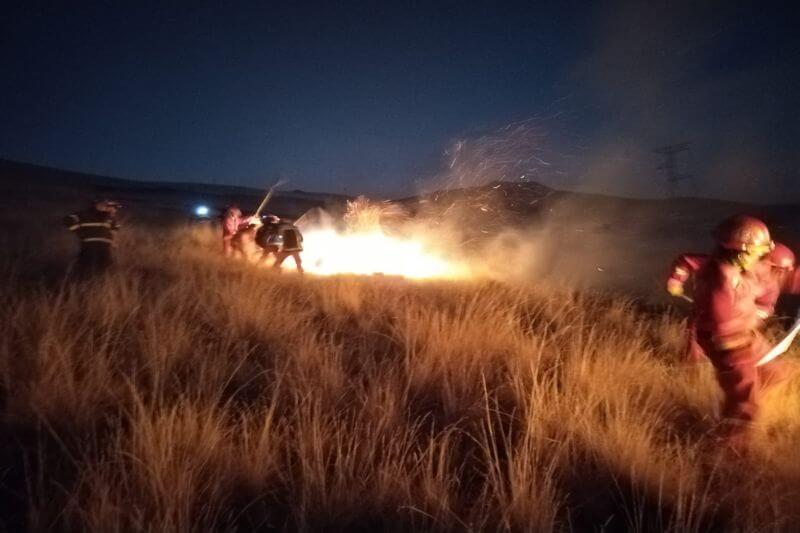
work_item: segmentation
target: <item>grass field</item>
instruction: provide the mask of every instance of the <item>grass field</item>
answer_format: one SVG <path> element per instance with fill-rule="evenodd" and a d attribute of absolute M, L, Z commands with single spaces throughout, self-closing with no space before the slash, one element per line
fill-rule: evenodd
<path fill-rule="evenodd" d="M 722 451 L 712 437 L 719 395 L 709 366 L 682 363 L 683 330 L 679 317 L 618 297 L 544 286 L 507 285 L 491 281 L 409 282 L 398 279 L 278 275 L 220 258 L 208 228 L 179 229 L 154 237 L 130 227 L 121 236 L 118 268 L 106 277 L 78 283 L 31 275 L 46 259 L 35 256 L 5 261 L 0 299 L 0 404 L 2 416 L 0 524 L 4 529 L 124 531 L 251 530 L 581 530 L 792 530 L 800 520 L 800 415 L 800 386 L 794 380 L 767 395 L 752 454 L 743 459 Z"/>

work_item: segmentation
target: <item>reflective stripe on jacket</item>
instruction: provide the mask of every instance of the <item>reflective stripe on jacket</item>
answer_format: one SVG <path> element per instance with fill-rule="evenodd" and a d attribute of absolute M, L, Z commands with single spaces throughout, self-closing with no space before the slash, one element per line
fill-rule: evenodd
<path fill-rule="evenodd" d="M 70 215 L 65 218 L 64 222 L 70 231 L 74 232 L 82 242 L 98 242 L 113 243 L 114 237 L 114 232 L 120 228 L 112 214 L 92 209 L 87 210 Z"/>

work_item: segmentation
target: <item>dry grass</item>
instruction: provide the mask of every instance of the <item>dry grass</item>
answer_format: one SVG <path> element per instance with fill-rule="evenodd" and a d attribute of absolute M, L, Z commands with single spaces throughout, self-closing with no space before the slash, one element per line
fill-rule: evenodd
<path fill-rule="evenodd" d="M 629 301 L 541 287 L 510 287 L 495 283 L 409 283 L 398 280 L 280 276 L 216 258 L 210 236 L 201 230 L 175 232 L 153 240 L 129 229 L 120 250 L 120 268 L 110 276 L 82 283 L 31 282 L 13 275 L 24 269 L 3 267 L 12 281 L 2 288 L 0 356 L 2 415 L 2 526 L 8 529 L 87 529 L 99 531 L 244 529 L 283 530 L 669 530 L 787 530 L 799 521 L 800 467 L 795 455 L 800 443 L 800 389 L 791 382 L 768 396 L 753 455 L 743 460 L 721 453 L 709 436 L 718 397 L 709 367 L 680 364 L 682 326 L 674 317 L 640 311 Z"/>

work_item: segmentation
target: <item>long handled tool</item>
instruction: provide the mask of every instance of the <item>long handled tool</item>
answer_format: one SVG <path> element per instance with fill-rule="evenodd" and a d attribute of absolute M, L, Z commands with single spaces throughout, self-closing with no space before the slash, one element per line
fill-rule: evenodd
<path fill-rule="evenodd" d="M 253 218 L 259 218 L 262 211 L 269 201 L 273 195 L 276 188 L 282 184 L 283 184 L 283 180 L 277 180 L 269 189 L 253 216 Z"/>
<path fill-rule="evenodd" d="M 800 318 L 792 325 L 792 326 L 784 338 L 764 355 L 756 364 L 756 366 L 760 366 L 766 364 L 787 351 L 793 341 L 800 331 Z"/>

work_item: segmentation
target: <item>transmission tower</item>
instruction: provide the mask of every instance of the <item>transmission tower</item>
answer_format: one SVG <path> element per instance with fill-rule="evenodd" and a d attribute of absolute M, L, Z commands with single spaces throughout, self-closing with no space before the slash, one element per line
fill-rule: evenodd
<path fill-rule="evenodd" d="M 663 146 L 655 149 L 654 153 L 660 154 L 664 156 L 664 161 L 661 165 L 657 167 L 657 170 L 662 170 L 666 174 L 668 193 L 671 198 L 677 195 L 679 182 L 692 178 L 690 174 L 681 173 L 678 168 L 678 154 L 689 150 L 690 142 L 684 142 Z"/>

